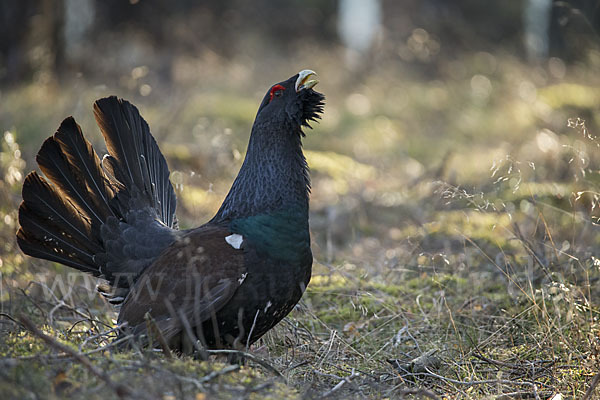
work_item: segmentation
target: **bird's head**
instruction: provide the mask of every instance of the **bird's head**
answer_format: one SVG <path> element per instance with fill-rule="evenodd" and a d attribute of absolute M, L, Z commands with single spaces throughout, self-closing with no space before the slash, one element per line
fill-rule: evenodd
<path fill-rule="evenodd" d="M 260 106 L 256 117 L 255 124 L 261 125 L 266 124 L 283 126 L 286 131 L 301 132 L 301 127 L 304 126 L 310 127 L 309 122 L 318 120 L 323 110 L 325 97 L 320 93 L 312 89 L 319 81 L 315 72 L 311 70 L 303 70 L 285 81 L 272 85 L 267 92 Z"/>
<path fill-rule="evenodd" d="M 317 120 L 323 110 L 325 97 L 312 89 L 318 83 L 316 72 L 309 70 L 303 70 L 285 81 L 274 84 L 268 90 L 258 110 L 249 140 L 247 153 L 237 178 L 212 222 L 219 222 L 259 215 L 269 215 L 283 208 L 298 210 L 307 217 L 310 182 L 307 163 L 302 151 L 301 139 L 303 126 L 310 126 L 308 122 Z"/>

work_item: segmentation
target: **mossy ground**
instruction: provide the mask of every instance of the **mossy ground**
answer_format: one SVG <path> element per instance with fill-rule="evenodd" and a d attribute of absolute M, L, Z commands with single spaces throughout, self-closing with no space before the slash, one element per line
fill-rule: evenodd
<path fill-rule="evenodd" d="M 282 378 L 251 360 L 238 370 L 229 367 L 220 356 L 205 362 L 184 356 L 169 361 L 161 352 L 98 350 L 110 344 L 109 337 L 97 335 L 111 328 L 116 312 L 93 292 L 94 282 L 57 265 L 22 256 L 15 244 L 20 185 L 26 172 L 34 168 L 34 153 L 63 117 L 73 114 L 93 142 L 100 144 L 90 107 L 94 98 L 113 93 L 133 100 L 140 108 L 168 159 L 179 199 L 179 216 L 183 228 L 205 222 L 219 205 L 239 167 L 255 109 L 272 76 L 250 81 L 216 69 L 203 73 L 211 82 L 178 82 L 168 91 L 149 77 L 107 87 L 85 82 L 37 82 L 1 92 L 0 124 L 4 132 L 0 162 L 0 267 L 1 279 L 0 392 L 3 398 L 113 398 L 114 390 L 75 359 L 61 354 L 18 324 L 21 314 L 34 321 L 45 333 L 87 357 L 115 383 L 126 385 L 138 396 L 167 399 L 176 398 L 385 398 L 548 398 L 559 393 L 566 398 L 582 398 L 598 370 L 600 269 L 598 216 L 600 149 L 594 135 L 599 132 L 598 96 L 597 53 L 562 77 L 553 77 L 545 66 L 528 66 L 508 55 L 480 53 L 451 62 L 460 74 L 445 72 L 449 64 L 440 61 L 436 80 L 385 62 L 362 74 L 341 73 L 328 54 L 311 53 L 328 101 L 323 121 L 308 133 L 305 144 L 313 178 L 311 225 L 315 260 L 312 282 L 297 309 L 249 350 L 281 373 Z M 272 74 L 283 78 L 298 68 L 294 59 Z M 148 98 L 135 94 L 143 82 L 155 88 Z"/>

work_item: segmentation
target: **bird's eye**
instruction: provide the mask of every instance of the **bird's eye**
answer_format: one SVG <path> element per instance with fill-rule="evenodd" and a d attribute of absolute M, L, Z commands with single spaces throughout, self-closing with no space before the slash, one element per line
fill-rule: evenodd
<path fill-rule="evenodd" d="M 285 88 L 281 85 L 277 84 L 272 87 L 270 91 L 270 98 L 269 102 L 271 102 L 272 101 L 274 97 L 281 97 Z"/>

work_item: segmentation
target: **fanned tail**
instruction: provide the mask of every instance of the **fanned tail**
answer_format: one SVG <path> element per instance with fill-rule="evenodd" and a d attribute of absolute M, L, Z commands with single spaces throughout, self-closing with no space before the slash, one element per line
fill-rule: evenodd
<path fill-rule="evenodd" d="M 149 130 L 148 126 L 135 107 L 126 101 L 110 97 L 96 101 L 94 108 L 96 119 L 105 139 L 109 153 L 101 162 L 90 143 L 85 139 L 79 126 L 72 117 L 65 119 L 55 134 L 44 142 L 36 158 L 44 177 L 33 171 L 26 177 L 23 187 L 23 201 L 19 209 L 20 228 L 17 234 L 18 243 L 23 252 L 34 257 L 51 260 L 106 279 L 113 288 L 120 289 L 118 297 L 123 297 L 133 281 L 173 240 L 177 222 L 175 215 L 176 197 L 169 179 L 169 172 L 166 162 Z"/>
<path fill-rule="evenodd" d="M 167 164 L 150 132 L 148 125 L 134 106 L 127 102 L 113 97 L 97 100 L 94 106 L 94 114 L 105 140 L 109 155 L 105 156 L 104 163 L 108 172 L 129 189 L 132 201 L 137 202 L 132 206 L 136 208 L 150 207 L 157 212 L 157 218 L 169 227 L 176 227 L 177 221 L 175 216 L 176 200 L 175 193 L 169 179 L 170 174 Z"/>
<path fill-rule="evenodd" d="M 25 253 L 35 257 L 49 259 L 98 276 L 103 275 L 101 259 L 96 260 L 95 256 L 103 252 L 102 242 L 100 236 L 100 227 L 109 216 L 114 214 L 108 203 L 109 196 L 113 196 L 112 191 L 108 186 L 98 158 L 91 145 L 84 138 L 80 128 L 71 117 L 63 121 L 56 133 L 45 141 L 36 157 L 38 164 L 48 180 L 34 172 L 30 173 L 25 180 L 22 193 L 23 201 L 19 210 L 19 220 L 21 227 L 17 234 L 18 244 Z"/>

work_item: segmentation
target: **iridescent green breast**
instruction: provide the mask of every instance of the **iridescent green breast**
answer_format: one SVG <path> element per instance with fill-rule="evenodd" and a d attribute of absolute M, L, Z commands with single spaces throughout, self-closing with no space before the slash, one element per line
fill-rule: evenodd
<path fill-rule="evenodd" d="M 312 261 L 312 255 L 310 249 L 310 238 L 307 211 L 299 208 L 283 210 L 268 214 L 263 214 L 237 219 L 231 222 L 229 226 L 232 232 L 240 234 L 260 253 L 264 253 L 274 259 L 293 264 L 302 264 Z"/>

